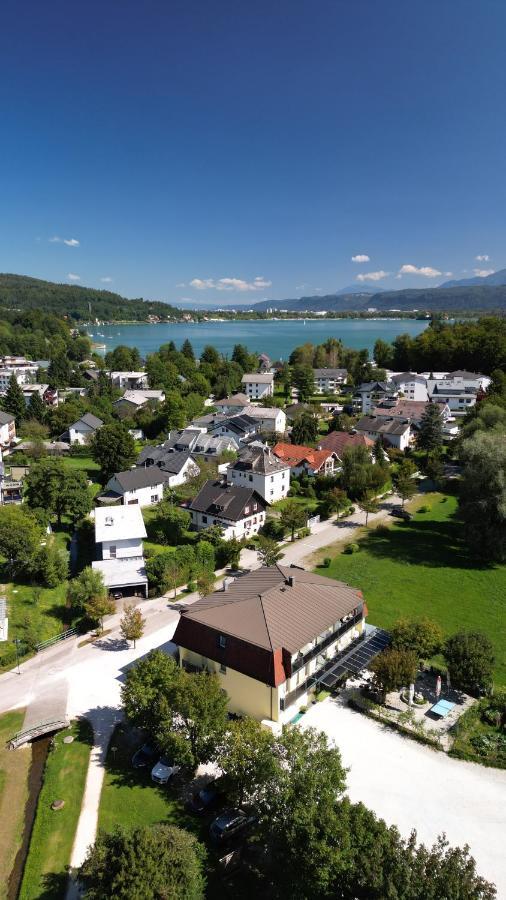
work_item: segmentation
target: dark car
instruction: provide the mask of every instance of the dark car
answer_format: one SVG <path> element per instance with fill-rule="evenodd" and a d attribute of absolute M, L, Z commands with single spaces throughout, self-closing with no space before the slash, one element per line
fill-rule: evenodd
<path fill-rule="evenodd" d="M 134 768 L 142 768 L 152 766 L 153 762 L 157 755 L 157 751 L 150 745 L 146 743 L 137 750 L 133 756 L 131 761 Z"/>
<path fill-rule="evenodd" d="M 390 514 L 392 516 L 402 519 L 406 521 L 410 521 L 412 519 L 412 515 L 409 511 L 404 509 L 404 507 L 396 506 L 391 509 Z"/>
<path fill-rule="evenodd" d="M 223 796 L 223 792 L 216 781 L 212 781 L 203 788 L 191 796 L 187 803 L 187 808 L 192 812 L 199 815 L 203 815 L 209 811 L 216 808 Z"/>
<path fill-rule="evenodd" d="M 222 813 L 211 823 L 210 830 L 210 835 L 212 840 L 215 844 L 222 845 L 226 844 L 237 838 L 244 836 L 256 819 L 255 815 L 250 815 L 240 809 L 228 809 Z"/>

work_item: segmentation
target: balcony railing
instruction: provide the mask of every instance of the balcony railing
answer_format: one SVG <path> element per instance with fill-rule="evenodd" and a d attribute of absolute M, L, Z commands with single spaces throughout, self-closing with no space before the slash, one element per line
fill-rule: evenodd
<path fill-rule="evenodd" d="M 281 707 L 283 710 L 288 708 L 319 681 L 328 669 L 335 665 L 340 659 L 347 655 L 354 646 L 365 637 L 363 632 L 359 638 L 349 644 L 346 648 L 332 656 L 332 658 L 323 662 L 304 682 L 292 691 L 287 694 L 281 700 Z"/>
<path fill-rule="evenodd" d="M 363 608 L 361 607 L 351 618 L 341 624 L 341 626 L 313 647 L 306 653 L 297 657 L 292 663 L 291 672 L 294 674 L 310 661 L 320 654 L 323 650 L 335 641 L 363 618 Z"/>

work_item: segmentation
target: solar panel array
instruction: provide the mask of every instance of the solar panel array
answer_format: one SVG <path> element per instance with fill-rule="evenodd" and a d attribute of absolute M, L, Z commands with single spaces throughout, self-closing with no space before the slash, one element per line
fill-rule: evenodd
<path fill-rule="evenodd" d="M 342 677 L 356 675 L 368 666 L 372 659 L 389 645 L 390 641 L 390 637 L 389 633 L 381 629 L 377 629 L 370 638 L 365 640 L 343 660 L 337 663 L 325 673 L 325 674 L 319 681 L 320 685 L 327 689 L 332 689 Z"/>

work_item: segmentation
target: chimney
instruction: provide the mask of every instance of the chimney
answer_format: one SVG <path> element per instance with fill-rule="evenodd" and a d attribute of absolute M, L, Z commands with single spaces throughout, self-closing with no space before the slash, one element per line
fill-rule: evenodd
<path fill-rule="evenodd" d="M 293 575 L 289 575 L 287 579 L 287 584 L 291 587 L 293 587 L 295 584 L 295 576 Z"/>

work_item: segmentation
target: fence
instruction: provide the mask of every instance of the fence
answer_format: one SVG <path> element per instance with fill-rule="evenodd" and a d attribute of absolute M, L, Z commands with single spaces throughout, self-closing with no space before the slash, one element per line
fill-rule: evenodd
<path fill-rule="evenodd" d="M 38 643 L 35 647 L 37 652 L 47 649 L 57 643 L 77 635 L 77 628 L 74 627 L 67 630 L 54 637 Z"/>

